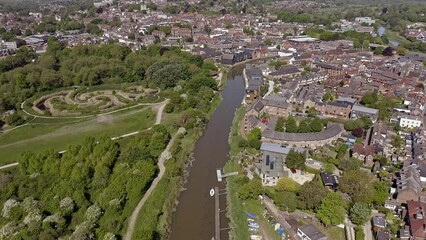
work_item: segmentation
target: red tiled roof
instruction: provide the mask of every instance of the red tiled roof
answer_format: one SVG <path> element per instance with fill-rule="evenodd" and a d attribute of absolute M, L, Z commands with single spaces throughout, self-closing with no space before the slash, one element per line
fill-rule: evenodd
<path fill-rule="evenodd" d="M 415 237 L 424 238 L 426 238 L 426 231 L 424 231 L 425 222 L 424 209 L 424 204 L 418 201 L 408 201 L 407 204 L 407 209 L 409 217 L 410 227 L 411 234 Z M 422 214 L 423 218 L 417 218 L 416 215 L 418 212 Z"/>

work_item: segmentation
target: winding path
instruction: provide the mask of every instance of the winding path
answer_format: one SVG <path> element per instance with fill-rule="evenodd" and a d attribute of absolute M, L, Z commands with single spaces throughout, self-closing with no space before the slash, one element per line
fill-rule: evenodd
<path fill-rule="evenodd" d="M 33 114 L 25 110 L 24 105 L 27 100 L 21 103 L 21 110 L 27 115 L 39 118 L 52 119 L 77 119 L 81 119 L 85 118 L 96 117 L 111 114 L 118 112 L 123 111 L 141 106 L 152 106 L 166 103 L 170 100 L 166 99 L 164 101 L 157 103 L 141 103 L 131 106 L 124 108 L 119 109 L 108 112 L 98 114 L 79 116 L 45 116 Z"/>
<path fill-rule="evenodd" d="M 151 185 L 142 198 L 139 202 L 135 209 L 134 209 L 130 218 L 126 233 L 125 232 L 124 240 L 131 240 L 134 230 L 137 219 L 140 212 L 145 203 L 148 199 L 165 173 L 165 169 L 164 162 L 170 158 L 171 157 L 170 153 L 170 149 L 172 146 L 177 136 L 184 133 L 180 128 L 178 131 L 169 142 L 166 148 L 161 154 L 158 160 L 158 166 L 160 171 L 156 178 L 154 180 Z"/>
<path fill-rule="evenodd" d="M 156 116 L 156 120 L 154 125 L 157 125 L 161 123 L 164 109 L 167 104 L 169 101 L 169 99 L 167 99 L 162 102 L 158 103 L 148 103 L 140 104 L 126 108 L 127 109 L 133 108 L 139 105 L 158 107 Z M 143 131 L 150 130 L 152 127 L 149 128 L 144 130 L 129 133 L 114 137 L 111 138 L 111 140 L 116 140 L 132 136 L 137 134 Z M 9 164 L 2 166 L 0 166 L 0 170 L 14 167 L 18 165 L 20 163 L 17 162 Z M 120 109 L 111 112 L 99 114 L 95 116 L 100 116 L 114 113 L 120 111 L 124 110 L 124 109 Z M 23 108 L 22 108 L 23 111 L 28 114 Z M 13 130 L 12 128 L 8 131 Z M 34 117 L 39 117 L 35 115 Z M 19 127 L 21 126 L 14 128 L 15 129 Z M 57 117 L 53 117 L 51 118 L 55 118 Z M 32 116 L 34 115 L 29 114 Z M 22 104 L 21 107 L 23 106 Z M 29 124 L 24 124 L 27 125 Z M 23 126 L 25 125 L 20 125 Z M 63 152 L 65 151 L 60 151 Z"/>

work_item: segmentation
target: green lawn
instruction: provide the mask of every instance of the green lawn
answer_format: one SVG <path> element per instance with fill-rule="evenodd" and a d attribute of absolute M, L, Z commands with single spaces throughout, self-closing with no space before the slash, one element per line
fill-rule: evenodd
<path fill-rule="evenodd" d="M 104 136 L 112 137 L 148 128 L 155 122 L 155 113 L 148 107 L 142 107 L 89 119 L 81 120 L 65 120 L 59 123 L 58 119 L 36 119 L 31 123 L 34 125 L 28 125 L 6 133 L 0 136 L 0 165 L 17 161 L 20 154 L 24 151 L 39 151 L 52 148 L 58 151 L 65 150 L 69 144 L 76 144 L 80 142 L 85 138 L 89 136 L 99 137 Z"/>

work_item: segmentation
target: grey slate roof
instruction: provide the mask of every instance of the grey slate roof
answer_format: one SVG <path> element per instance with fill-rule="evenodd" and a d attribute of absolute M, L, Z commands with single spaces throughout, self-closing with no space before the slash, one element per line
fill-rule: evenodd
<path fill-rule="evenodd" d="M 282 146 L 278 144 L 263 142 L 260 149 L 262 151 L 267 151 L 277 153 L 286 154 L 286 155 L 293 149 L 294 151 L 301 152 L 305 152 L 305 149 L 301 148 L 295 148 L 287 146 Z"/>
<path fill-rule="evenodd" d="M 327 236 L 326 235 L 322 233 L 322 232 L 312 225 L 310 223 L 299 228 L 300 232 L 301 231 L 306 235 L 312 240 L 316 240 L 323 239 Z"/>
<path fill-rule="evenodd" d="M 365 107 L 361 105 L 355 104 L 352 109 L 352 111 L 365 112 L 365 113 L 374 114 L 378 114 L 378 110 L 376 109 Z"/>
<path fill-rule="evenodd" d="M 343 125 L 341 124 L 336 123 L 332 123 L 327 129 L 321 132 L 313 133 L 288 133 L 278 132 L 273 130 L 267 129 L 263 132 L 262 137 L 263 138 L 267 138 L 279 140 L 284 141 L 292 141 L 296 142 L 305 141 L 318 141 L 328 139 L 333 137 L 337 135 L 343 131 L 344 129 Z"/>

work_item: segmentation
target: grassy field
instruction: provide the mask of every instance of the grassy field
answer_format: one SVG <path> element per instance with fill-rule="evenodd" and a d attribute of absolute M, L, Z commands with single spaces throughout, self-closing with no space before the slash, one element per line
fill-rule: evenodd
<path fill-rule="evenodd" d="M 81 120 L 69 119 L 65 120 L 51 119 L 34 119 L 30 124 L 6 133 L 0 136 L 0 165 L 16 162 L 23 151 L 41 151 L 47 149 L 52 148 L 58 151 L 65 150 L 69 144 L 75 144 L 80 142 L 85 138 L 89 136 L 97 137 L 104 136 L 112 137 L 148 128 L 153 125 L 155 118 L 155 113 L 148 107 L 142 107 L 97 117 Z"/>

